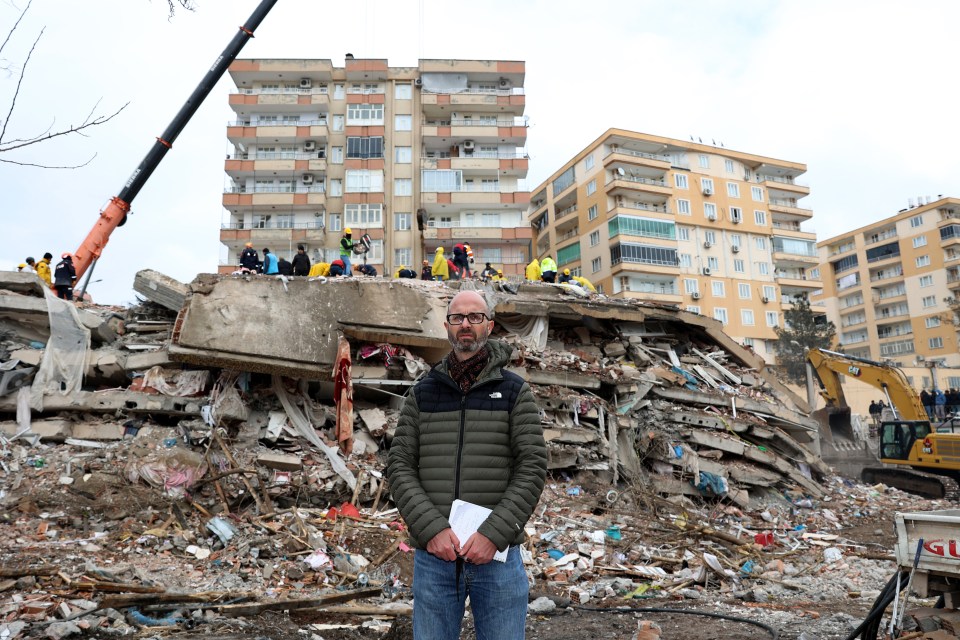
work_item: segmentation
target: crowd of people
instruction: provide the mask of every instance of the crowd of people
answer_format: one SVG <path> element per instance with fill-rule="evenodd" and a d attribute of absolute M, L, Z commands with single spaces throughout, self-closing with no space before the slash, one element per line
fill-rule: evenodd
<path fill-rule="evenodd" d="M 60 262 L 51 270 L 51 263 L 54 256 L 47 251 L 38 262 L 32 257 L 27 257 L 24 263 L 19 263 L 17 272 L 33 272 L 49 287 L 53 288 L 60 299 L 73 301 L 73 292 L 77 277 L 76 269 L 73 263 L 73 255 L 68 252 L 62 253 Z"/>
<path fill-rule="evenodd" d="M 955 414 L 960 411 L 960 390 L 952 388 L 945 391 L 936 387 L 932 392 L 924 388 L 920 393 L 920 398 L 930 420 L 945 420 L 948 415 Z"/>

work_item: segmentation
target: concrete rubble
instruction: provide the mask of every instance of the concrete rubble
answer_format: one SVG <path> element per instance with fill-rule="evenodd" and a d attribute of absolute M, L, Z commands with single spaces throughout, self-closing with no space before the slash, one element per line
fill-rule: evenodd
<path fill-rule="evenodd" d="M 0 637 L 60 637 L 96 631 L 125 634 L 142 627 L 230 623 L 270 611 L 313 612 L 384 633 L 410 612 L 412 556 L 382 473 L 403 393 L 449 349 L 442 320 L 458 284 L 362 277 L 326 279 L 202 275 L 187 286 L 149 269 L 137 274 L 134 287 L 144 300 L 130 308 L 81 306 L 75 316 L 56 315 L 52 300 L 32 274 L 3 273 L 0 282 L 0 423 Z M 514 370 L 530 382 L 541 408 L 551 474 L 541 505 L 530 524 L 523 556 L 532 582 L 531 615 L 549 615 L 552 608 L 656 598 L 702 602 L 732 601 L 746 614 L 807 616 L 825 637 L 845 637 L 860 621 L 816 615 L 817 602 L 875 598 L 895 567 L 890 547 L 844 536 L 850 526 L 887 532 L 893 511 L 938 506 L 882 486 L 866 487 L 835 475 L 820 457 L 818 429 L 805 402 L 786 388 L 758 357 L 726 336 L 717 321 L 667 306 L 609 299 L 552 284 L 464 283 L 485 291 L 497 314 L 495 336 L 515 346 Z M 89 348 L 61 347 L 49 328 L 67 321 L 89 339 Z M 929 633 L 950 627 L 917 613 Z M 350 382 L 345 393 L 334 382 L 345 365 Z M 82 376 L 82 386 L 63 393 L 72 377 Z M 804 610 L 782 604 L 790 600 L 813 602 Z"/>

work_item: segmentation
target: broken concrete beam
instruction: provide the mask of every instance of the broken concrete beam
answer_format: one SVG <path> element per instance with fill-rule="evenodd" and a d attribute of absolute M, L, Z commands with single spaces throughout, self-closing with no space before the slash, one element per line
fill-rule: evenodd
<path fill-rule="evenodd" d="M 600 439 L 597 432 L 593 430 L 575 427 L 560 428 L 548 427 L 544 427 L 543 431 L 544 439 L 548 442 L 555 442 L 571 444 L 582 444 L 596 442 Z"/>
<path fill-rule="evenodd" d="M 82 324 L 90 331 L 92 342 L 99 344 L 109 344 L 113 342 L 117 339 L 117 329 L 122 327 L 122 320 L 113 317 L 114 313 L 109 317 L 105 318 L 97 313 L 84 309 L 78 309 L 78 314 Z"/>
<path fill-rule="evenodd" d="M 738 420 L 716 416 L 712 416 L 700 413 L 692 412 L 676 411 L 669 414 L 669 420 L 676 423 L 683 424 L 720 431 L 731 430 L 736 433 L 744 433 L 751 429 L 751 425 Z"/>
<path fill-rule="evenodd" d="M 620 341 L 612 341 L 603 346 L 603 353 L 608 357 L 618 357 L 626 354 L 627 350 Z"/>
<path fill-rule="evenodd" d="M 596 376 L 566 371 L 552 372 L 554 371 L 544 371 L 536 369 L 510 369 L 517 373 L 531 384 L 544 385 L 556 385 L 582 389 L 599 389 L 601 386 L 601 382 Z"/>
<path fill-rule="evenodd" d="M 42 358 L 43 353 L 41 350 L 33 349 L 18 349 L 10 353 L 10 359 L 15 359 L 19 360 L 23 363 L 31 366 L 35 366 L 39 365 Z"/>
<path fill-rule="evenodd" d="M 733 454 L 772 466 L 778 458 L 775 454 L 768 451 L 762 450 L 755 446 L 742 440 L 724 434 L 707 432 L 702 430 L 690 430 L 683 433 L 686 439 L 697 444 Z"/>
<path fill-rule="evenodd" d="M 257 458 L 257 464 L 272 469 L 284 471 L 299 471 L 302 467 L 302 460 L 296 456 L 269 452 L 267 453 L 261 453 Z"/>
<path fill-rule="evenodd" d="M 56 419 L 49 419 L 45 420 L 31 420 L 30 433 L 39 435 L 41 440 L 54 440 L 61 441 L 72 436 L 73 423 L 68 420 Z M 5 421 L 0 423 L 0 433 L 8 437 L 16 435 L 20 430 L 18 423 L 14 421 Z"/>
<path fill-rule="evenodd" d="M 133 286 L 134 290 L 141 294 L 149 300 L 166 308 L 177 312 L 182 308 L 189 290 L 187 285 L 156 271 L 147 269 L 139 271 L 136 275 Z"/>
<path fill-rule="evenodd" d="M 45 298 L 14 294 L 0 291 L 0 310 L 6 315 L 16 314 L 29 315 L 40 315 L 44 316 L 48 315 L 48 306 Z"/>
<path fill-rule="evenodd" d="M 754 400 L 737 397 L 736 402 L 737 410 L 769 416 L 777 419 L 786 424 L 780 425 L 792 435 L 793 429 L 787 429 L 788 426 L 813 434 L 819 430 L 816 422 L 808 417 L 779 404 L 759 402 Z M 695 404 L 708 405 L 727 408 L 731 407 L 731 397 L 705 393 L 684 388 L 655 387 L 652 391 L 657 396 L 678 402 Z M 656 371 L 659 376 L 661 371 Z"/>
<path fill-rule="evenodd" d="M 167 367 L 173 363 L 165 349 L 155 351 L 134 353 L 127 354 L 124 361 L 124 369 L 129 372 L 134 371 L 146 371 L 156 366 Z"/>
<path fill-rule="evenodd" d="M 43 411 L 50 413 L 61 411 L 87 411 L 97 413 L 113 413 L 119 411 L 129 413 L 153 413 L 177 416 L 200 416 L 201 406 L 207 403 L 207 398 L 166 396 L 139 392 L 116 390 L 98 392 L 79 391 L 66 396 L 56 395 L 46 395 L 43 399 Z M 0 398 L 0 413 L 16 413 L 16 394 Z M 220 409 L 226 411 L 225 419 L 241 421 L 246 419 L 247 413 L 245 407 L 238 407 L 234 412 L 226 405 Z"/>

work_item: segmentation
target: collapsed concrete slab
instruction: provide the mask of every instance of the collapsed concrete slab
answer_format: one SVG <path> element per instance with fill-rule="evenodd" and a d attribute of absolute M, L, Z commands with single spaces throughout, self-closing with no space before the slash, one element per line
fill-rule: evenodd
<path fill-rule="evenodd" d="M 173 311 L 179 311 L 182 307 L 189 290 L 187 285 L 154 270 L 147 269 L 139 271 L 136 275 L 133 286 L 134 290 L 142 295 L 148 300 Z"/>

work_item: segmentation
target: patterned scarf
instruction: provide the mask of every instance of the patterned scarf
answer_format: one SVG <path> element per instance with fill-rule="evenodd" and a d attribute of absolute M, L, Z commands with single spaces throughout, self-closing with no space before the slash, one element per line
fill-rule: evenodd
<path fill-rule="evenodd" d="M 447 356 L 448 371 L 449 375 L 460 387 L 463 393 L 467 393 L 476 381 L 480 374 L 489 362 L 489 350 L 485 344 L 477 353 L 466 360 L 460 361 L 453 352 Z"/>

